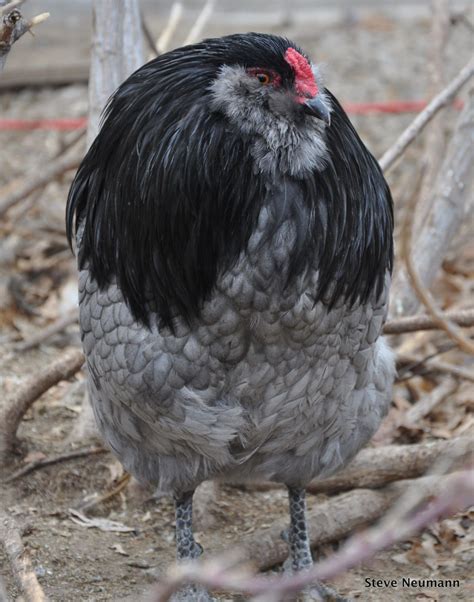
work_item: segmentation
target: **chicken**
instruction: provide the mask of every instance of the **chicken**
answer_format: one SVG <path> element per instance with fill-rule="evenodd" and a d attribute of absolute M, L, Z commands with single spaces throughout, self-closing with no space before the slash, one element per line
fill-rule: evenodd
<path fill-rule="evenodd" d="M 289 488 L 290 512 L 289 547 L 293 571 L 306 569 L 312 562 L 305 519 L 305 485 L 316 477 L 330 475 L 348 463 L 375 432 L 389 406 L 394 372 L 393 356 L 380 335 L 386 314 L 393 257 L 391 194 L 376 161 L 363 144 L 337 100 L 323 84 L 318 70 L 294 43 L 278 36 L 253 33 L 232 35 L 173 50 L 144 65 L 121 85 L 109 102 L 100 131 L 77 172 L 67 201 L 67 230 L 70 241 L 75 238 L 78 250 L 80 321 L 91 402 L 102 437 L 131 474 L 176 498 L 177 559 L 197 558 L 202 550 L 192 534 L 192 495 L 198 484 L 209 479 L 265 479 L 283 483 Z"/>

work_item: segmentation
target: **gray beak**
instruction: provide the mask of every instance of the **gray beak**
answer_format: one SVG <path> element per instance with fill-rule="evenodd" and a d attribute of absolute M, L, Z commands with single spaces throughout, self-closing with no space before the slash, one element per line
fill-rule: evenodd
<path fill-rule="evenodd" d="M 325 122 L 329 127 L 331 119 L 330 112 L 319 96 L 317 96 L 306 101 L 303 105 L 304 111 L 308 114 L 318 118 Z"/>

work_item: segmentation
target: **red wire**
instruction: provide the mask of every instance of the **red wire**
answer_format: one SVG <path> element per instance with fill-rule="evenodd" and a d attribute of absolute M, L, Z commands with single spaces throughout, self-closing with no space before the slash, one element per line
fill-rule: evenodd
<path fill-rule="evenodd" d="M 31 120 L 9 119 L 0 119 L 0 130 L 20 131 L 39 130 L 47 130 L 68 131 L 81 129 L 87 126 L 87 118 L 43 119 Z M 428 105 L 426 101 L 423 100 L 419 101 L 391 101 L 367 103 L 345 103 L 344 107 L 347 112 L 353 115 L 388 114 L 397 114 L 419 112 Z M 452 104 L 454 108 L 459 109 L 463 108 L 463 102 L 457 98 Z"/>
<path fill-rule="evenodd" d="M 64 119 L 40 119 L 34 120 L 12 119 L 0 119 L 0 130 L 53 130 L 66 131 L 82 129 L 87 125 L 87 118 L 66 118 Z"/>

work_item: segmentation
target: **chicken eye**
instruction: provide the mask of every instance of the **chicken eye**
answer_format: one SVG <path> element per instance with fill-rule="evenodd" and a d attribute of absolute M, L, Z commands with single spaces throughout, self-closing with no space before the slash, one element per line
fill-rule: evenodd
<path fill-rule="evenodd" d="M 266 73 L 260 72 L 258 73 L 256 73 L 255 76 L 260 83 L 264 85 L 266 85 L 270 83 L 271 79 L 270 75 Z"/>

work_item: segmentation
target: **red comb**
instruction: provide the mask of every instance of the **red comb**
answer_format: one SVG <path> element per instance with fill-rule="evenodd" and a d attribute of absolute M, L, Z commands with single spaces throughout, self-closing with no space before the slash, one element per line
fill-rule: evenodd
<path fill-rule="evenodd" d="M 314 97 L 318 92 L 318 88 L 315 80 L 314 75 L 308 60 L 292 47 L 289 47 L 285 53 L 285 60 L 293 69 L 295 73 L 295 85 L 297 90 L 301 95 Z"/>

